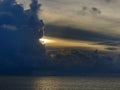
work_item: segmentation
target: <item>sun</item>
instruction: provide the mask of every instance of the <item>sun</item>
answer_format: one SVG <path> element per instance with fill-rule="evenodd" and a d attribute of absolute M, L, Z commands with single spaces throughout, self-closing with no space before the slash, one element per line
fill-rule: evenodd
<path fill-rule="evenodd" d="M 42 39 L 39 39 L 42 44 L 45 44 L 50 42 L 50 40 L 44 38 L 40 38 Z"/>
<path fill-rule="evenodd" d="M 52 40 L 44 37 L 38 40 L 43 44 L 51 43 L 55 41 Z"/>

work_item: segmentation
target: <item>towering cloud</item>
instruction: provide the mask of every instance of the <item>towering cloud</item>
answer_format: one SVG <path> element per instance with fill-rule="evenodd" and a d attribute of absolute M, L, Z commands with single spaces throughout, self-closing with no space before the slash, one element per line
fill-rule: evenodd
<path fill-rule="evenodd" d="M 38 39 L 43 36 L 43 30 L 44 24 L 42 20 L 38 18 L 37 14 L 39 9 L 41 5 L 39 3 L 38 5 L 38 0 L 32 0 L 30 5 L 30 9 L 25 10 L 22 5 L 17 3 L 16 0 L 0 0 L 0 63 L 4 64 L 1 66 L 0 67 L 4 69 L 8 69 L 13 68 L 12 70 L 17 69 L 15 68 L 20 68 L 24 67 L 28 68 L 36 67 L 39 62 L 39 66 L 42 60 L 46 59 L 45 58 L 45 50 L 43 45 L 39 43 Z"/>

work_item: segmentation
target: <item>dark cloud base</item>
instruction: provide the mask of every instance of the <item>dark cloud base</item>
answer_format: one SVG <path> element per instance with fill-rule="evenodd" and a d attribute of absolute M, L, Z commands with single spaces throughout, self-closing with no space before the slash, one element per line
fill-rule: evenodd
<path fill-rule="evenodd" d="M 42 37 L 43 35 L 43 29 L 44 25 L 43 21 L 38 18 L 37 14 L 39 9 L 41 5 L 40 4 L 39 5 L 37 0 L 31 0 L 30 9 L 26 10 L 25 11 L 21 4 L 17 4 L 16 0 L 4 0 L 0 1 L 0 75 L 6 74 L 4 75 L 17 74 L 19 75 L 31 73 L 31 75 L 34 70 L 43 70 L 46 68 L 45 65 L 50 66 L 46 63 L 48 63 L 45 53 L 45 47 L 41 44 L 39 43 L 38 39 Z"/>
<path fill-rule="evenodd" d="M 46 29 L 45 34 L 47 36 L 51 36 L 61 38 L 68 39 L 83 40 L 89 41 L 100 42 L 102 43 L 103 41 L 103 44 L 106 44 L 107 42 L 112 41 L 119 41 L 120 39 L 120 38 L 116 37 L 114 37 L 102 34 L 95 32 L 94 32 L 87 30 L 79 29 L 68 27 L 52 25 L 46 25 Z M 105 41 L 106 43 L 104 43 Z"/>

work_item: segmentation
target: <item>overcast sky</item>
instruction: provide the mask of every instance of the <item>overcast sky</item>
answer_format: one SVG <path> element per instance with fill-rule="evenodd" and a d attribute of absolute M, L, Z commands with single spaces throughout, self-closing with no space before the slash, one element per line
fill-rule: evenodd
<path fill-rule="evenodd" d="M 111 35 L 120 35 L 120 8 L 120 0 L 41 0 L 42 8 L 42 10 L 41 15 L 44 20 L 46 24 L 55 24 L 59 25 L 66 26 L 66 25 L 72 27 L 85 29 L 95 31 L 102 33 L 105 33 Z"/>
<path fill-rule="evenodd" d="M 72 28 L 76 28 L 77 30 L 81 30 L 81 29 L 86 31 L 86 30 L 90 32 L 98 33 L 102 35 L 106 35 L 111 37 L 111 36 L 120 38 L 119 37 L 120 35 L 120 0 L 40 0 L 38 1 L 42 4 L 41 11 L 39 14 L 39 15 L 43 20 L 45 23 L 45 25 L 51 25 L 55 26 L 64 27 L 66 26 Z M 17 0 L 21 3 L 25 2 L 24 3 L 24 5 L 27 9 L 29 4 L 30 0 Z M 88 35 L 83 37 L 87 38 L 86 37 L 90 38 L 94 38 L 96 37 L 91 37 L 92 35 L 92 33 L 89 37 L 89 33 L 86 34 Z M 54 29 L 57 29 L 58 34 L 61 33 L 61 30 L 56 28 Z M 50 27 L 46 29 L 49 31 Z M 68 28 L 68 33 L 70 33 L 69 30 Z M 99 35 L 101 39 L 101 37 L 104 37 Z M 115 42 L 111 41 L 113 42 L 111 43 L 117 43 Z M 120 46 L 119 44 L 118 46 Z"/>
<path fill-rule="evenodd" d="M 87 30 L 96 31 L 98 32 L 107 34 L 116 36 L 117 34 L 119 37 L 120 33 L 120 8 L 120 0 L 39 0 L 42 5 L 41 12 L 41 16 L 46 24 L 50 24 L 66 26 L 72 27 L 85 29 Z M 19 2 L 23 2 L 27 4 L 28 4 L 30 0 L 18 0 Z"/>

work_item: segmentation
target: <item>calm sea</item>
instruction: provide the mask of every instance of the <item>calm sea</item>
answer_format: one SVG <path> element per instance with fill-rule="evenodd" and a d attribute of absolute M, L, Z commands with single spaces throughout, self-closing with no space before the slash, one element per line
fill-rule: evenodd
<path fill-rule="evenodd" d="M 0 90 L 120 90 L 120 78 L 111 78 L 106 77 L 108 78 L 103 77 L 105 78 L 99 77 L 0 77 Z"/>

